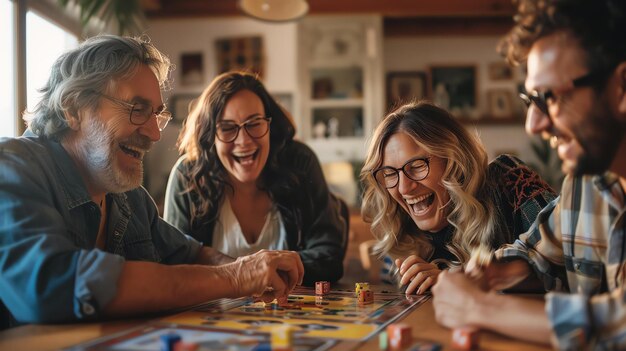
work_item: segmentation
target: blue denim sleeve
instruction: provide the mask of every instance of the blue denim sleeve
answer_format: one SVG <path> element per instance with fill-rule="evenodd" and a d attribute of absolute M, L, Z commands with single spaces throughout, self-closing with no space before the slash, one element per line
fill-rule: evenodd
<path fill-rule="evenodd" d="M 64 216 L 61 212 L 60 193 L 54 191 L 54 169 L 40 160 L 34 153 L 29 154 L 26 148 L 13 150 L 4 145 L 0 151 L 0 299 L 19 322 L 35 323 L 64 322 L 97 317 L 100 311 L 116 294 L 118 280 L 124 261 L 122 257 L 96 250 L 86 251 L 77 247 L 72 240 Z"/>

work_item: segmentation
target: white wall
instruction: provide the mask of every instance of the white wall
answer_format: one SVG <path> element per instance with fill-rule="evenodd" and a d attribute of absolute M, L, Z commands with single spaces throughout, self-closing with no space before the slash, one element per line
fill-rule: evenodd
<path fill-rule="evenodd" d="M 488 110 L 486 98 L 486 91 L 493 88 L 508 88 L 513 92 L 517 91 L 517 84 L 523 82 L 522 74 L 516 69 L 512 80 L 502 81 L 493 81 L 488 78 L 488 64 L 503 60 L 495 50 L 500 36 L 445 37 L 437 36 L 430 37 L 402 38 L 385 38 L 384 46 L 385 71 L 421 71 L 428 72 L 430 65 L 464 64 L 462 65 L 473 64 L 477 66 L 478 109 L 484 112 Z M 479 124 L 467 127 L 477 130 L 491 158 L 502 152 L 515 152 L 525 161 L 534 161 L 535 158 L 531 151 L 529 137 L 525 134 L 522 121 L 518 124 L 508 125 L 497 125 Z"/>
<path fill-rule="evenodd" d="M 297 79 L 297 23 L 272 24 L 241 17 L 218 19 L 172 19 L 151 21 L 147 33 L 157 47 L 169 56 L 173 63 L 180 67 L 181 53 L 203 52 L 204 83 L 196 86 L 180 86 L 180 69 L 174 72 L 173 90 L 164 97 L 177 94 L 198 94 L 216 76 L 215 49 L 215 39 L 259 35 L 263 37 L 266 69 L 265 84 L 269 91 L 275 93 L 291 93 L 296 112 L 300 102 Z M 467 37 L 441 37 L 385 38 L 383 42 L 383 55 L 385 71 L 426 71 L 432 64 L 473 64 L 477 66 L 479 96 L 477 102 L 479 110 L 487 111 L 486 90 L 493 88 L 508 88 L 515 92 L 518 84 L 524 80 L 519 71 L 515 71 L 513 80 L 506 81 L 491 81 L 487 75 L 488 63 L 503 61 L 495 50 L 499 37 L 495 36 Z M 474 127 L 484 143 L 491 159 L 501 152 L 515 152 L 525 161 L 532 162 L 536 160 L 530 149 L 530 139 L 525 135 L 522 122 L 512 125 L 495 125 L 479 124 Z M 162 135 L 162 139 L 146 157 L 146 170 L 151 176 L 147 187 L 157 199 L 164 193 L 166 179 L 177 157 L 175 146 L 179 125 L 172 123 Z"/>
<path fill-rule="evenodd" d="M 265 58 L 265 71 L 264 84 L 270 93 L 292 93 L 294 106 L 298 106 L 297 77 L 297 27 L 296 23 L 274 24 L 241 17 L 219 19 L 167 19 L 150 21 L 146 33 L 160 50 L 169 56 L 178 69 L 173 72 L 172 90 L 165 93 L 165 99 L 177 94 L 200 94 L 203 90 L 217 74 L 215 43 L 216 39 L 250 36 L 262 36 Z M 163 132 L 161 140 L 146 157 L 146 171 L 150 176 L 147 188 L 157 200 L 164 193 L 167 177 L 178 156 L 175 146 L 180 124 L 173 123 Z M 203 52 L 204 83 L 192 86 L 181 86 L 181 53 Z"/>

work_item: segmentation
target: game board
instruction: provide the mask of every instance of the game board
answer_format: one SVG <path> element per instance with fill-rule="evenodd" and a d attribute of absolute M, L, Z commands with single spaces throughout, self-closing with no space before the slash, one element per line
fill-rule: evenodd
<path fill-rule="evenodd" d="M 79 349 L 96 350 L 145 350 L 154 349 L 160 334 L 174 332 L 182 336 L 184 341 L 197 342 L 207 349 L 218 349 L 216 345 L 226 345 L 228 350 L 253 350 L 260 344 L 268 342 L 273 326 L 288 324 L 296 328 L 294 350 L 325 350 L 339 341 L 364 341 L 374 335 L 401 316 L 415 308 L 427 298 L 388 292 L 376 292 L 372 304 L 359 304 L 352 290 L 332 290 L 329 294 L 322 296 L 315 296 L 314 289 L 299 287 L 290 294 L 286 305 L 267 304 L 252 298 L 228 299 L 219 299 L 199 306 L 192 310 L 164 318 L 157 322 L 111 337 L 87 344 L 79 345 Z"/>

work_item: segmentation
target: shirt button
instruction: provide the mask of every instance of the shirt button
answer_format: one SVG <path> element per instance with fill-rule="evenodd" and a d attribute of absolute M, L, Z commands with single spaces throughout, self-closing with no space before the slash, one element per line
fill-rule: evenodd
<path fill-rule="evenodd" d="M 82 305 L 82 309 L 85 314 L 88 315 L 92 315 L 95 313 L 95 309 L 94 308 L 91 304 L 87 303 L 83 303 Z"/>

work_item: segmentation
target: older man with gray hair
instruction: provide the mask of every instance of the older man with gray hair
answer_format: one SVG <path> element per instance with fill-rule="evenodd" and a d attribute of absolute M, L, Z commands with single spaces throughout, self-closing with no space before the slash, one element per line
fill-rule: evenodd
<path fill-rule="evenodd" d="M 303 267 L 298 255 L 288 251 L 263 251 L 235 260 L 197 242 L 162 220 L 152 199 L 141 185 L 143 177 L 143 158 L 172 117 L 162 102 L 161 89 L 166 87 L 171 66 L 168 59 L 145 39 L 111 36 L 99 36 L 86 41 L 77 48 L 62 55 L 53 66 L 49 80 L 42 90 L 43 97 L 32 115 L 26 117 L 29 128 L 23 137 L 0 139 L 0 299 L 12 316 L 4 316 L 5 326 L 7 320 L 30 323 L 66 322 L 165 310 L 199 303 L 214 298 L 263 294 L 266 299 L 285 296 L 303 278 Z"/>

